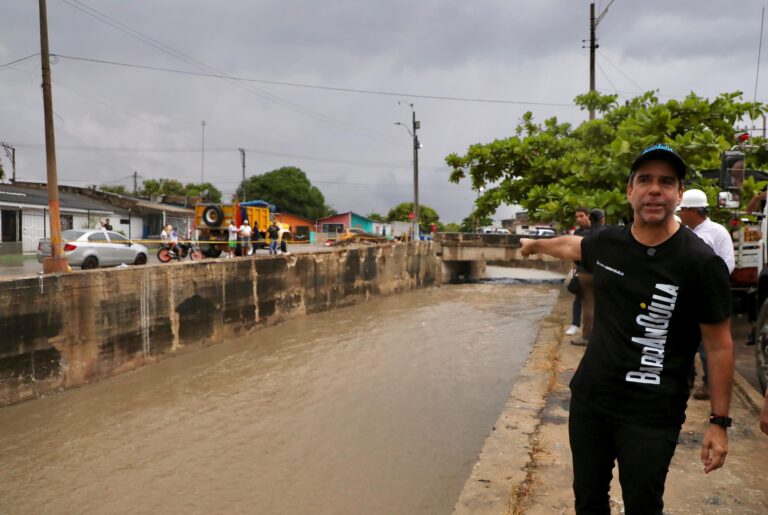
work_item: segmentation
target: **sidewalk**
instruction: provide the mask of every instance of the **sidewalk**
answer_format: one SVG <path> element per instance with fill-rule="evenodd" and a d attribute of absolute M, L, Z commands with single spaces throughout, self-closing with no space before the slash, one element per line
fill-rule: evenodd
<path fill-rule="evenodd" d="M 564 321 L 568 319 L 571 301 L 570 295 L 563 293 L 548 320 L 544 322 L 530 359 L 521 374 L 521 381 L 532 375 L 551 379 L 548 390 L 540 391 L 528 384 L 517 385 L 488 439 L 456 506 L 455 513 L 505 513 L 548 514 L 573 513 L 572 472 L 567 428 L 570 393 L 568 385 L 585 348 L 569 345 L 570 337 L 564 336 Z M 665 514 L 766 514 L 768 509 L 768 437 L 760 432 L 757 423 L 758 408 L 762 406 L 762 400 L 756 390 L 737 372 L 731 408 L 734 425 L 729 431 L 729 455 L 723 468 L 705 476 L 699 457 L 701 441 L 708 425 L 709 401 L 690 400 L 684 425 L 666 483 Z M 613 513 L 622 513 L 621 493 L 615 468 L 611 493 Z M 536 355 L 542 352 L 549 355 L 548 370 L 544 371 Z M 550 323 L 559 319 L 553 343 Z M 530 412 L 537 406 L 539 395 L 543 407 L 534 415 Z"/>

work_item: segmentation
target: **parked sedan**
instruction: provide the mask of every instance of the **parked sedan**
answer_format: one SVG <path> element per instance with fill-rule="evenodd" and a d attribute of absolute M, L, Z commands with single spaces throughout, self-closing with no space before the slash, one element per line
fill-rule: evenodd
<path fill-rule="evenodd" d="M 147 262 L 148 250 L 145 246 L 132 242 L 122 235 L 113 231 L 97 230 L 67 230 L 62 232 L 63 254 L 67 259 L 70 266 L 74 266 L 89 269 L 127 264 L 143 265 Z M 46 238 L 39 241 L 37 252 L 37 260 L 42 263 L 43 259 L 51 255 L 50 239 Z"/>

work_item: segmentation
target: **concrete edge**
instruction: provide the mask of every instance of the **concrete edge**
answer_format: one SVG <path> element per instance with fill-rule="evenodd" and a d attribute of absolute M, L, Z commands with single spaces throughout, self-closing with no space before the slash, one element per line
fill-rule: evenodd
<path fill-rule="evenodd" d="M 563 336 L 564 310 L 566 298 L 562 289 L 549 315 L 540 321 L 538 334 L 525 363 L 500 415 L 487 438 L 469 477 L 465 483 L 454 508 L 454 514 L 484 514 L 517 513 L 519 509 L 519 501 L 523 499 L 530 485 L 533 466 L 539 447 L 538 434 L 548 396 L 555 382 L 561 340 Z"/>
<path fill-rule="evenodd" d="M 734 369 L 733 388 L 733 395 L 735 395 L 752 411 L 754 415 L 759 416 L 763 406 L 764 398 L 760 394 L 746 379 L 739 371 Z"/>

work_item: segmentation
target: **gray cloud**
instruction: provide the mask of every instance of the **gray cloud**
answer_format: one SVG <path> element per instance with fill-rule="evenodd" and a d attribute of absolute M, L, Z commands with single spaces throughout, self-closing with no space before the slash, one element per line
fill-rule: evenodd
<path fill-rule="evenodd" d="M 376 90 L 561 103 L 588 89 L 588 54 L 580 42 L 588 36 L 588 1 L 429 0 L 353 1 L 322 2 L 303 0 L 243 2 L 81 0 L 117 20 L 225 73 L 246 77 Z M 303 168 L 337 210 L 383 211 L 412 197 L 411 147 L 408 134 L 393 122 L 408 122 L 411 112 L 394 97 L 332 92 L 261 84 L 234 85 L 219 79 L 186 76 L 60 59 L 53 69 L 59 167 L 62 180 L 80 185 L 123 181 L 135 170 L 145 177 L 169 177 L 198 182 L 201 172 L 201 120 L 206 120 L 205 178 L 217 181 L 225 191 L 233 191 L 241 175 L 238 147 L 248 148 L 248 174 L 292 164 Z M 691 90 L 707 95 L 740 88 L 751 98 L 754 82 L 761 4 L 754 0 L 740 1 L 738 9 L 725 10 L 720 2 L 616 0 L 600 26 L 598 89 L 628 91 L 660 88 L 662 95 L 682 95 Z M 533 110 L 538 121 L 553 115 L 578 124 L 586 114 L 569 107 L 466 103 L 419 99 L 411 100 L 422 123 L 421 198 L 447 221 L 459 221 L 471 210 L 475 195 L 466 184 L 449 185 L 443 159 L 449 152 L 462 152 L 471 144 L 509 136 L 524 111 Z M 60 0 L 48 0 L 52 51 L 62 54 L 189 70 L 196 68 L 83 13 Z M 0 71 L 0 139 L 17 145 L 20 178 L 45 179 L 39 57 Z M 8 1 L 0 21 L 0 64 L 38 51 L 37 2 Z M 768 98 L 763 80 L 757 97 Z"/>

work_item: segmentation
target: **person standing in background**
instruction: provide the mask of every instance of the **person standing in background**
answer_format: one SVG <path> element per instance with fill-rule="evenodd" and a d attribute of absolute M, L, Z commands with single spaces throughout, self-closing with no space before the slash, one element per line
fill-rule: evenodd
<path fill-rule="evenodd" d="M 725 263 L 729 274 L 733 272 L 735 264 L 733 241 L 727 230 L 721 225 L 708 219 L 708 200 L 704 191 L 697 189 L 692 189 L 684 192 L 678 211 L 681 223 L 689 228 L 709 246 Z M 709 400 L 708 366 L 705 348 L 700 344 L 698 350 L 703 372 L 702 377 L 703 383 L 693 391 L 693 398 L 700 400 Z M 690 385 L 694 385 L 696 372 L 695 366 L 691 368 Z"/>

